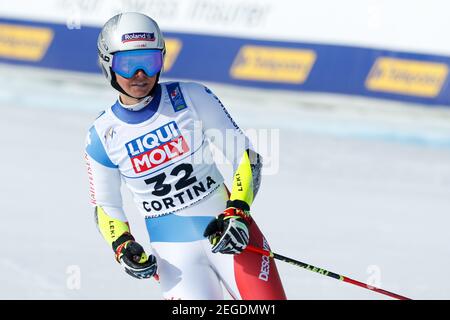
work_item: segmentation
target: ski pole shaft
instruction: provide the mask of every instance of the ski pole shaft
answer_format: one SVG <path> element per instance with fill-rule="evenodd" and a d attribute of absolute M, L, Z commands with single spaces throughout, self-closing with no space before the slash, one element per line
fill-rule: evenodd
<path fill-rule="evenodd" d="M 301 267 L 310 271 L 339 280 L 373 291 L 401 300 L 411 300 L 411 299 L 401 295 L 394 293 L 388 291 L 380 288 L 374 287 L 348 277 L 337 274 L 315 266 L 280 255 L 271 251 L 249 245 L 245 249 L 251 252 L 260 254 Z"/>

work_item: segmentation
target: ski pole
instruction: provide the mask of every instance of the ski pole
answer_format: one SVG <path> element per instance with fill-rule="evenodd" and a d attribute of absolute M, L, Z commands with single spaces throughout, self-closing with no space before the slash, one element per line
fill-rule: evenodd
<path fill-rule="evenodd" d="M 401 300 L 411 300 L 411 299 L 401 295 L 394 293 L 388 291 L 380 288 L 374 287 L 348 277 L 337 274 L 315 266 L 280 255 L 271 251 L 249 245 L 245 249 L 251 252 L 260 254 L 266 256 L 298 266 L 313 272 L 352 284 L 373 291 Z"/>

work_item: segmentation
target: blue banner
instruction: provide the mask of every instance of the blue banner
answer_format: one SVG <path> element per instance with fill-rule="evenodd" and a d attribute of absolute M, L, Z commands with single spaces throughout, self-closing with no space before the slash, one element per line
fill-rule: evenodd
<path fill-rule="evenodd" d="M 166 77 L 218 82 L 250 87 L 296 91 L 323 92 L 365 96 L 434 105 L 450 106 L 449 68 L 450 57 L 345 46 L 258 40 L 193 34 L 167 32 L 163 34 L 166 39 L 167 51 L 164 74 Z M 80 72 L 101 73 L 98 63 L 96 43 L 100 28 L 96 27 L 84 27 L 70 30 L 64 25 L 50 23 L 23 21 L 0 18 L 0 62 Z"/>

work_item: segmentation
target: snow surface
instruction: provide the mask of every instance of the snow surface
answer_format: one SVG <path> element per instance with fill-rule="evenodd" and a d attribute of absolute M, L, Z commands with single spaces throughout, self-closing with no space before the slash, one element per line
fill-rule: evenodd
<path fill-rule="evenodd" d="M 260 192 L 252 209 L 254 216 L 275 252 L 416 299 L 450 299 L 450 231 L 450 112 L 444 108 L 430 108 L 355 97 L 253 90 L 212 84 L 207 84 L 221 99 L 240 126 L 246 129 L 276 129 L 279 135 L 279 155 L 270 155 L 277 172 L 266 169 Z M 125 274 L 113 258 L 112 251 L 97 232 L 88 198 L 88 182 L 83 159 L 85 134 L 98 113 L 114 101 L 115 94 L 100 76 L 54 73 L 15 67 L 0 66 L 0 113 L 1 165 L 0 176 L 2 253 L 0 257 L 0 299 L 162 299 L 156 280 L 136 280 Z M 391 299 L 382 295 L 311 272 L 279 261 L 278 267 L 289 299 Z M 145 247 L 150 250 L 143 220 L 126 195 L 125 203 L 134 234 Z"/>

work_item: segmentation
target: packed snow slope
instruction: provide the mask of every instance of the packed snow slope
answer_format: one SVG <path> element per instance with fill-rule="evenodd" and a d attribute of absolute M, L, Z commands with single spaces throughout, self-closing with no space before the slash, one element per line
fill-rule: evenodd
<path fill-rule="evenodd" d="M 450 214 L 450 112 L 443 108 L 430 108 L 353 97 L 251 90 L 208 83 L 209 87 L 217 94 L 240 126 L 256 134 L 255 146 L 265 155 L 266 164 L 261 188 L 251 211 L 275 252 L 416 299 L 450 299 L 450 278 L 446 272 L 450 267 Z M 113 253 L 97 231 L 88 195 L 88 181 L 83 159 L 85 134 L 98 113 L 115 101 L 116 94 L 100 76 L 54 73 L 2 66 L 0 95 L 1 183 L 1 216 L 0 231 L 5 244 L 0 257 L 0 299 L 162 299 L 156 280 L 137 280 L 128 276 L 114 260 Z M 385 296 L 278 261 L 278 267 L 289 299 L 391 299 Z M 125 205 L 134 234 L 147 250 L 151 250 L 143 221 L 126 194 Z M 220 166 L 229 182 L 231 175 L 229 167 Z"/>

